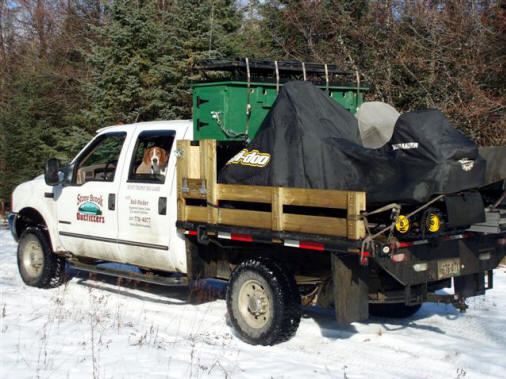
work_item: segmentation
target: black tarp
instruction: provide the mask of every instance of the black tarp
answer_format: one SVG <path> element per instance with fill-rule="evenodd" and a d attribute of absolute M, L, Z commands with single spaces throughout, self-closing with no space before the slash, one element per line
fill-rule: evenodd
<path fill-rule="evenodd" d="M 357 120 L 347 110 L 309 82 L 289 82 L 282 88 L 278 97 L 255 137 L 242 152 L 230 161 L 219 173 L 219 181 L 222 183 L 365 191 L 369 203 L 402 202 L 424 202 L 436 194 L 446 194 L 482 186 L 485 182 L 485 162 L 479 155 L 475 144 L 451 125 L 441 112 L 436 110 L 425 110 L 406 113 L 398 119 L 390 143 L 378 149 L 370 149 L 362 147 Z M 247 157 L 252 154 L 262 155 L 263 159 L 254 159 L 249 163 Z M 266 154 L 270 154 L 270 160 L 264 166 Z"/>
<path fill-rule="evenodd" d="M 486 177 L 486 184 L 496 183 L 502 180 L 506 180 L 506 146 L 490 146 L 488 147 L 480 147 L 479 152 L 482 157 L 487 160 Z"/>

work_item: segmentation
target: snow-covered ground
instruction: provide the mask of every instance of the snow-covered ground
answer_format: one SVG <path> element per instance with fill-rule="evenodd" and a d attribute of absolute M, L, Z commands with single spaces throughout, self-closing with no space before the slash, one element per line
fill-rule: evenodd
<path fill-rule="evenodd" d="M 0 230 L 0 378 L 194 378 L 211 377 L 244 378 L 453 378 L 506 377 L 506 267 L 495 270 L 495 288 L 483 296 L 467 300 L 470 307 L 467 313 L 461 314 L 450 306 L 425 304 L 417 314 L 403 321 L 375 318 L 366 323 L 356 323 L 347 329 L 337 327 L 330 312 L 319 310 L 307 310 L 295 337 L 288 342 L 272 347 L 251 346 L 239 341 L 226 320 L 225 300 L 208 301 L 212 291 L 192 293 L 187 289 L 165 289 L 107 282 L 74 277 L 66 286 L 51 290 L 41 290 L 24 286 L 18 274 L 15 255 L 16 245 L 7 230 Z"/>

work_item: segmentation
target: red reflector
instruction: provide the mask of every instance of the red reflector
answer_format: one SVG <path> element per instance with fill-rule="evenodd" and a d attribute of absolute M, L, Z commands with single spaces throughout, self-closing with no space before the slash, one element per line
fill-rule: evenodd
<path fill-rule="evenodd" d="M 399 253 L 401 254 L 395 254 L 391 256 L 391 260 L 397 263 L 402 262 L 406 260 L 406 255 L 403 253 Z"/>
<path fill-rule="evenodd" d="M 501 246 L 505 246 L 506 244 L 506 238 L 501 238 L 497 240 L 497 244 Z"/>
<path fill-rule="evenodd" d="M 198 235 L 197 231 L 193 231 L 191 230 L 186 232 L 188 233 L 186 234 L 196 236 Z"/>
<path fill-rule="evenodd" d="M 249 235 L 239 234 L 232 233 L 231 235 L 231 239 L 234 240 L 248 242 L 252 242 L 253 240 L 252 236 Z"/>
<path fill-rule="evenodd" d="M 411 242 L 402 242 L 404 243 L 399 243 L 399 248 L 409 247 L 415 245 Z"/>
<path fill-rule="evenodd" d="M 321 251 L 325 250 L 324 245 L 325 244 L 320 243 L 304 241 L 300 241 L 299 243 L 299 247 L 302 248 L 306 249 L 317 250 Z"/>

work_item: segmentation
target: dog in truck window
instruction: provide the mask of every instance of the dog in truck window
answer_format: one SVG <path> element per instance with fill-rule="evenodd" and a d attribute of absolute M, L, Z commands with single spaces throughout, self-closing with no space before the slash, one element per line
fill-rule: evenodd
<path fill-rule="evenodd" d="M 168 159 L 168 155 L 164 148 L 157 147 L 151 147 L 144 152 L 142 163 L 140 164 L 136 170 L 136 174 L 146 174 L 165 175 L 167 167 Z"/>

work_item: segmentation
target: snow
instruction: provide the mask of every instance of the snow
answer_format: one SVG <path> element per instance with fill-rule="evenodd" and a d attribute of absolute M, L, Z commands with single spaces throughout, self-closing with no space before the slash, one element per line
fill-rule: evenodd
<path fill-rule="evenodd" d="M 205 377 L 246 378 L 468 378 L 505 378 L 506 371 L 506 267 L 495 269 L 495 288 L 486 295 L 468 299 L 469 309 L 464 315 L 447 305 L 426 304 L 413 317 L 401 320 L 375 318 L 366 323 L 355 323 L 349 328 L 337 327 L 331 311 L 319 309 L 307 309 L 296 336 L 289 341 L 273 347 L 249 346 L 237 338 L 226 319 L 226 305 L 223 299 L 208 301 L 220 289 L 196 292 L 183 288 L 171 289 L 125 283 L 119 285 L 116 280 L 90 279 L 86 276 L 74 278 L 66 285 L 52 290 L 41 290 L 25 286 L 17 273 L 16 246 L 8 230 L 0 230 L 0 378 L 201 378 Z"/>

